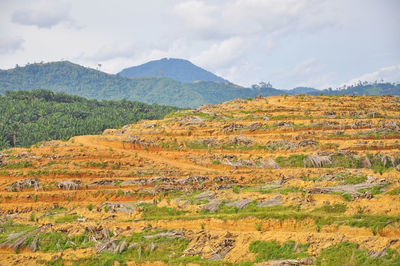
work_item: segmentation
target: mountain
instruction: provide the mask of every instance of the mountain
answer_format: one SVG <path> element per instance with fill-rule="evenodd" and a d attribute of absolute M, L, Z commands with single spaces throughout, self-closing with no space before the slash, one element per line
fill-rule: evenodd
<path fill-rule="evenodd" d="M 151 61 L 141 65 L 127 68 L 118 73 L 119 75 L 127 77 L 165 77 L 170 78 L 177 81 L 184 82 L 207 81 L 227 83 L 230 82 L 208 71 L 193 64 L 189 60 L 170 58 L 163 58 L 163 59 Z"/>
<path fill-rule="evenodd" d="M 307 94 L 314 95 L 321 95 L 319 94 L 326 95 L 368 95 L 389 95 L 400 96 L 400 84 L 384 83 L 376 83 L 372 84 L 360 84 L 347 87 L 343 89 L 331 90 L 333 89 L 327 89 L 320 91 L 314 92 L 310 92 Z"/>
<path fill-rule="evenodd" d="M 314 88 L 308 87 L 297 87 L 292 89 L 291 89 L 287 91 L 289 95 L 290 94 L 306 94 L 316 92 L 320 92 L 320 91 Z"/>
<path fill-rule="evenodd" d="M 7 70 L 0 70 L 0 94 L 7 91 L 45 89 L 57 92 L 61 92 L 99 100 L 105 99 L 110 100 L 119 100 L 124 99 L 144 102 L 147 103 L 155 103 L 183 107 L 197 107 L 203 104 L 214 104 L 231 100 L 238 97 L 243 98 L 254 97 L 261 94 L 265 96 L 272 95 L 281 95 L 282 91 L 271 88 L 259 89 L 255 90 L 247 88 L 243 88 L 230 83 L 220 83 L 207 81 L 203 81 L 195 83 L 184 83 L 169 78 L 161 77 L 147 77 L 129 78 L 118 75 L 109 74 L 94 69 L 88 68 L 66 61 L 39 64 L 32 64 Z"/>
<path fill-rule="evenodd" d="M 299 94 L 298 89 L 291 91 L 280 90 L 268 87 L 254 88 L 245 88 L 229 83 L 206 81 L 187 83 L 164 77 L 145 77 L 129 78 L 118 75 L 110 74 L 75 64 L 68 61 L 62 61 L 48 63 L 32 64 L 7 70 L 0 70 L 0 95 L 6 91 L 10 91 L 44 89 L 59 92 L 100 100 L 128 100 L 144 102 L 150 104 L 155 103 L 180 107 L 197 107 L 204 104 L 215 104 L 231 100 L 235 98 L 252 98 L 259 95 L 268 96 L 273 96 L 285 94 Z M 310 92 L 306 94 L 315 95 L 359 94 L 378 95 L 385 94 L 400 95 L 400 85 L 395 85 L 388 83 L 350 87 L 345 90 L 327 90 Z"/>

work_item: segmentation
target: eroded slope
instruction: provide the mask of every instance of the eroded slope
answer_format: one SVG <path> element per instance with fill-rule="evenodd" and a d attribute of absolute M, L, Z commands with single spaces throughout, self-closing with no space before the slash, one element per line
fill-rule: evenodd
<path fill-rule="evenodd" d="M 35 145 L 28 149 L 7 150 L 0 156 L 1 198 L 1 262 L 11 264 L 34 262 L 38 264 L 65 263 L 90 264 L 111 263 L 116 260 L 122 263 L 162 263 L 234 264 L 259 262 L 330 265 L 347 263 L 394 264 L 399 263 L 400 240 L 400 151 L 400 99 L 396 97 L 336 97 L 282 96 L 233 101 L 217 105 L 204 106 L 196 110 L 178 112 L 160 121 L 146 121 L 117 130 L 107 130 L 100 136 L 78 136 L 67 142 L 53 141 Z"/>

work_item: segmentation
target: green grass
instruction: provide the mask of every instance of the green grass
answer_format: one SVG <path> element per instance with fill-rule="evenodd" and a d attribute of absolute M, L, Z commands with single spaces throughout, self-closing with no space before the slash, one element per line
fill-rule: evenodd
<path fill-rule="evenodd" d="M 363 193 L 368 191 L 373 195 L 377 195 L 381 193 L 382 193 L 382 189 L 387 186 L 389 185 L 386 184 L 384 185 L 377 185 L 369 188 L 361 189 L 358 190 L 359 193 Z"/>
<path fill-rule="evenodd" d="M 344 183 L 347 184 L 358 184 L 363 183 L 367 180 L 367 176 L 355 176 L 347 174 L 345 174 L 344 177 Z"/>
<path fill-rule="evenodd" d="M 142 204 L 139 205 L 142 209 L 142 217 L 145 218 L 150 219 L 148 218 L 154 219 L 158 219 L 167 217 L 183 215 L 187 211 L 182 211 L 174 208 L 164 207 L 159 207 L 155 205 L 146 203 Z"/>
<path fill-rule="evenodd" d="M 33 166 L 31 162 L 27 161 L 24 161 L 20 162 L 11 163 L 4 165 L 0 166 L 0 168 L 7 169 L 17 169 L 31 167 Z"/>
<path fill-rule="evenodd" d="M 282 167 L 304 167 L 304 160 L 307 156 L 303 154 L 298 154 L 300 155 L 291 155 L 288 157 L 279 156 L 274 160 Z"/>
<path fill-rule="evenodd" d="M 326 249 L 322 250 L 321 254 L 317 257 L 315 264 L 319 266 L 331 266 L 354 265 L 374 265 L 378 266 L 383 265 L 400 265 L 400 257 L 398 253 L 394 251 L 389 248 L 386 251 L 386 255 L 378 258 L 371 257 L 367 255 L 367 250 L 359 249 L 357 244 L 348 242 L 343 242 L 337 245 L 333 246 Z"/>
<path fill-rule="evenodd" d="M 9 220 L 6 222 L 1 224 L 0 227 L 4 229 L 2 230 L 4 231 L 0 232 L 0 243 L 2 243 L 6 241 L 7 237 L 11 234 L 13 234 L 25 231 L 27 232 L 31 231 L 37 227 L 35 226 L 23 224 L 14 223 L 13 220 Z"/>
<path fill-rule="evenodd" d="M 270 119 L 273 120 L 290 120 L 297 119 L 306 120 L 313 119 L 313 117 L 309 115 L 305 116 L 307 115 L 279 115 L 275 116 L 271 116 Z"/>
<path fill-rule="evenodd" d="M 167 142 L 162 141 L 160 144 L 161 148 L 168 150 L 178 150 L 180 149 L 180 145 L 176 140 L 174 141 L 165 141 Z"/>
<path fill-rule="evenodd" d="M 293 241 L 288 241 L 282 244 L 282 245 L 278 242 L 273 240 L 271 241 L 258 241 L 258 240 L 250 243 L 249 249 L 252 253 L 256 253 L 256 262 L 262 262 L 275 259 L 295 259 L 308 257 L 312 256 L 307 253 L 306 252 L 310 244 L 298 244 L 297 251 L 298 252 L 294 252 L 294 248 L 296 243 Z"/>
<path fill-rule="evenodd" d="M 398 188 L 395 188 L 387 192 L 386 193 L 386 194 L 391 195 L 400 195 L 400 187 L 396 187 Z"/>
<path fill-rule="evenodd" d="M 134 261 L 138 263 L 161 261 L 165 263 L 170 263 L 176 265 L 184 265 L 188 263 L 196 263 L 202 265 L 221 265 L 222 261 L 211 261 L 203 259 L 198 256 L 183 256 L 183 251 L 188 247 L 189 241 L 184 238 L 174 238 L 174 239 L 163 237 L 158 237 L 147 239 L 144 236 L 153 235 L 167 230 L 145 230 L 140 233 L 134 233 L 131 235 L 120 238 L 117 244 L 124 240 L 128 245 L 135 243 L 136 246 L 128 250 L 123 251 L 121 254 L 115 254 L 111 252 L 101 252 L 100 255 L 74 261 L 74 265 L 103 265 L 112 266 L 116 261 L 125 266 L 127 261 Z M 56 262 L 52 262 L 48 265 L 63 265 L 63 261 L 61 259 Z M 154 251 L 150 250 L 152 246 L 154 246 Z"/>
<path fill-rule="evenodd" d="M 345 204 L 335 204 L 331 206 L 323 206 L 322 208 L 312 211 L 306 211 L 301 209 L 296 206 L 286 206 L 282 205 L 258 207 L 255 201 L 248 204 L 244 209 L 239 209 L 233 206 L 228 206 L 226 201 L 221 203 L 217 212 L 211 213 L 204 211 L 197 213 L 191 213 L 191 215 L 187 215 L 187 212 L 172 208 L 162 207 L 158 207 L 152 204 L 142 204 L 143 212 L 141 220 L 146 220 L 150 221 L 155 220 L 188 220 L 211 219 L 211 218 L 223 220 L 237 220 L 249 217 L 252 217 L 264 220 L 270 219 L 283 220 L 289 219 L 302 220 L 309 218 L 314 220 L 317 230 L 320 231 L 323 226 L 335 224 L 340 225 L 347 225 L 353 227 L 361 227 L 370 228 L 375 235 L 383 228 L 393 223 L 400 222 L 400 216 L 378 216 L 362 214 L 347 216 L 343 214 L 346 210 Z M 132 220 L 125 220 L 126 223 Z"/>
<path fill-rule="evenodd" d="M 243 189 L 244 191 L 257 192 L 264 194 L 268 194 L 277 193 L 285 195 L 287 195 L 290 193 L 295 193 L 299 192 L 304 193 L 305 191 L 305 190 L 299 187 L 291 186 L 283 188 L 279 187 L 278 188 L 270 187 L 265 188 L 255 187 L 250 187 Z"/>
<path fill-rule="evenodd" d="M 189 116 L 197 116 L 202 118 L 206 120 L 214 120 L 215 118 L 216 117 L 212 116 L 209 114 L 201 112 L 192 113 L 184 112 L 186 113 L 178 112 L 173 112 L 165 116 L 165 118 L 173 118 Z"/>
<path fill-rule="evenodd" d="M 209 149 L 208 144 L 204 143 L 201 143 L 197 140 L 193 141 L 185 141 L 185 144 L 187 148 L 192 149 Z"/>
<path fill-rule="evenodd" d="M 67 214 L 63 216 L 61 216 L 56 218 L 55 223 L 70 223 L 76 221 L 79 217 L 79 215 L 73 214 Z"/>
<path fill-rule="evenodd" d="M 89 167 L 101 168 L 105 168 L 109 165 L 108 164 L 107 162 L 86 162 L 86 166 Z"/>
<path fill-rule="evenodd" d="M 241 193 L 240 192 L 240 186 L 236 185 L 234 185 L 232 189 L 233 192 L 237 194 Z"/>
<path fill-rule="evenodd" d="M 338 204 L 329 205 L 325 205 L 319 208 L 314 210 L 314 212 L 323 211 L 321 212 L 332 213 L 344 213 L 348 207 L 344 204 L 336 203 Z"/>
<path fill-rule="evenodd" d="M 400 216 L 391 216 L 377 215 L 373 215 L 357 214 L 347 219 L 346 225 L 354 227 L 362 227 L 371 228 L 372 232 L 376 234 L 382 229 L 388 225 L 394 223 L 400 222 Z"/>
<path fill-rule="evenodd" d="M 342 153 L 337 153 L 330 156 L 332 163 L 324 165 L 324 168 L 362 168 L 362 157 L 340 154 Z M 310 163 L 304 164 L 304 159 L 308 157 L 303 154 L 298 154 L 296 155 L 290 155 L 289 157 L 279 156 L 275 160 L 282 168 L 289 167 L 311 167 Z M 381 160 L 378 158 L 374 158 L 372 154 L 367 155 L 370 160 L 372 165 L 371 168 L 376 173 L 382 174 L 386 171 L 390 171 L 394 169 L 393 164 L 389 163 L 385 166 L 383 166 Z M 361 177 L 359 178 L 355 177 L 348 177 L 347 181 L 351 183 L 354 182 L 359 182 L 365 178 Z M 394 161 L 399 162 L 400 158 L 396 157 Z"/>
<path fill-rule="evenodd" d="M 228 144 L 224 144 L 219 147 L 225 150 L 241 151 L 254 150 L 262 150 L 266 149 L 266 147 L 265 145 L 257 144 L 258 143 L 251 145 L 246 145 Z"/>
<path fill-rule="evenodd" d="M 83 234 L 70 236 L 66 233 L 58 232 L 47 232 L 39 236 L 39 250 L 44 252 L 53 251 L 58 251 L 58 249 L 65 250 L 69 248 L 85 248 L 90 247 L 95 245 L 95 243 L 89 240 L 89 236 L 87 233 Z M 28 246 L 33 239 L 28 237 L 27 242 Z M 58 243 L 58 248 L 57 246 Z"/>

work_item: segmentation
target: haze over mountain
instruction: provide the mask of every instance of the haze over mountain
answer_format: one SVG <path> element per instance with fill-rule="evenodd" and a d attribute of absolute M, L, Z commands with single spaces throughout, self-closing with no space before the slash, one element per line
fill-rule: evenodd
<path fill-rule="evenodd" d="M 163 77 L 149 77 L 127 78 L 122 76 L 105 73 L 94 69 L 88 68 L 66 61 L 62 61 L 40 64 L 32 64 L 7 70 L 0 70 L 0 94 L 6 91 L 44 89 L 76 95 L 100 100 L 104 99 L 113 100 L 127 99 L 128 100 L 135 100 L 147 103 L 154 103 L 184 107 L 195 107 L 205 104 L 213 104 L 222 102 L 237 98 L 241 98 L 254 97 L 261 94 L 266 95 L 281 95 L 282 91 L 271 88 L 266 88 L 255 90 L 244 88 L 228 83 L 220 83 L 207 81 L 203 81 L 195 83 L 185 83 Z"/>
<path fill-rule="evenodd" d="M 138 66 L 134 66 L 129 68 L 124 69 L 120 72 L 118 74 L 122 76 L 129 77 L 165 77 L 173 79 L 178 81 L 185 82 L 203 81 L 222 82 L 230 82 L 202 68 L 195 65 L 189 61 L 184 59 L 168 58 L 163 58 L 163 59 L 151 61 Z"/>
<path fill-rule="evenodd" d="M 292 90 L 280 90 L 267 86 L 259 86 L 255 88 L 243 88 L 233 84 L 208 81 L 202 81 L 194 83 L 186 83 L 163 77 L 143 77 L 129 78 L 119 75 L 109 74 L 66 61 L 32 64 L 7 70 L 0 70 L 0 93 L 2 94 L 6 91 L 45 89 L 57 92 L 61 92 L 94 99 L 119 100 L 123 99 L 140 101 L 147 103 L 155 103 L 183 107 L 197 107 L 203 104 L 214 104 L 231 100 L 235 98 L 252 98 L 259 95 L 270 96 L 305 93 L 316 95 L 325 94 L 361 94 L 376 95 L 387 94 L 400 95 L 400 85 L 386 84 L 366 84 L 355 87 L 349 87 L 345 90 L 325 90 L 321 91 L 310 88 L 296 88 Z"/>

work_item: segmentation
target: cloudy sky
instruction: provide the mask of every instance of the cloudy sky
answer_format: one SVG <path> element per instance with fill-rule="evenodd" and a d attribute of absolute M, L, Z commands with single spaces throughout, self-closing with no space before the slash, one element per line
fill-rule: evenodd
<path fill-rule="evenodd" d="M 114 0 L 76 0 L 68 1 L 52 0 L 42 1 L 20 0 L 0 0 L 0 69 L 12 68 L 17 64 L 22 65 L 33 62 L 67 60 L 94 68 L 100 63 L 102 72 L 116 73 L 127 67 L 166 57 L 184 58 L 233 82 L 245 86 L 262 81 L 270 81 L 276 88 L 287 89 L 299 86 L 309 86 L 319 88 L 335 87 L 360 80 L 372 81 L 382 79 L 392 82 L 400 82 L 400 1 L 396 0 L 213 0 L 206 1 L 156 0 Z"/>

